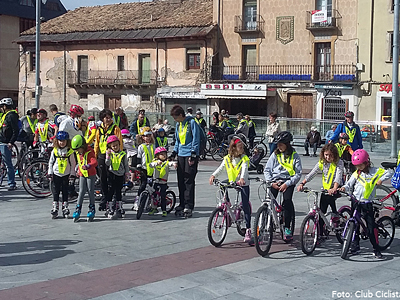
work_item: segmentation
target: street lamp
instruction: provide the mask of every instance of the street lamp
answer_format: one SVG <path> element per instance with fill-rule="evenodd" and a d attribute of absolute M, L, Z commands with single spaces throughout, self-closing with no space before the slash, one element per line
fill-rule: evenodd
<path fill-rule="evenodd" d="M 39 102 L 42 89 L 40 85 L 41 84 L 40 79 L 40 34 L 41 12 L 41 3 L 46 4 L 47 0 L 36 0 L 36 37 L 35 58 L 35 70 L 36 74 L 35 85 L 35 102 L 36 108 L 40 109 L 39 108 Z"/>

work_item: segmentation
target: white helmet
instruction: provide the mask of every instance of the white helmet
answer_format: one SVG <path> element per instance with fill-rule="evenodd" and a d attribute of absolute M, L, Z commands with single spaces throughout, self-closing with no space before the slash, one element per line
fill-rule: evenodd
<path fill-rule="evenodd" d="M 2 98 L 0 101 L 0 105 L 12 106 L 13 104 L 13 100 L 10 98 Z"/>

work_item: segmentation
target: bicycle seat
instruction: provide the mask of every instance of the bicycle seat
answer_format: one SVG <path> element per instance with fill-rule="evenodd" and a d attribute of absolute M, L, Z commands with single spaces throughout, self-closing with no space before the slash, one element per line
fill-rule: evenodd
<path fill-rule="evenodd" d="M 383 168 L 388 169 L 396 169 L 397 165 L 397 163 L 393 162 L 382 162 L 381 164 Z"/>

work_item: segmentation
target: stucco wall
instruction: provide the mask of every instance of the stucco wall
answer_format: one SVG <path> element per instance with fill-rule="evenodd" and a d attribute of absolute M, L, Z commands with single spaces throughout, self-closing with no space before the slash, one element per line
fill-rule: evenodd
<path fill-rule="evenodd" d="M 18 91 L 18 70 L 19 48 L 17 44 L 12 43 L 19 35 L 19 18 L 17 17 L 2 15 L 0 15 L 0 90 Z"/>

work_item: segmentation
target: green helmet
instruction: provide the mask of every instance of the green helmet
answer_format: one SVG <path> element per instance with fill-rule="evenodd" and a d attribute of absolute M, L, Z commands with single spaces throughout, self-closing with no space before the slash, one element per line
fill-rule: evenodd
<path fill-rule="evenodd" d="M 74 150 L 78 150 L 76 149 L 80 148 L 86 144 L 85 140 L 84 139 L 81 135 L 76 135 L 76 137 L 75 135 L 71 141 L 71 148 Z"/>

